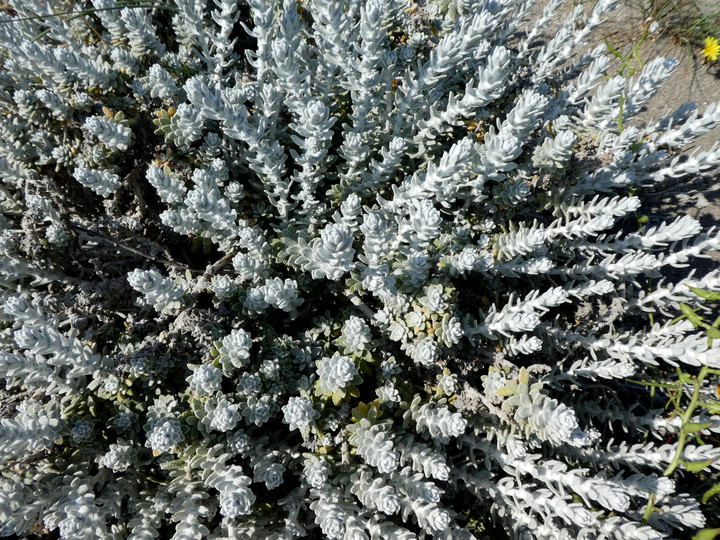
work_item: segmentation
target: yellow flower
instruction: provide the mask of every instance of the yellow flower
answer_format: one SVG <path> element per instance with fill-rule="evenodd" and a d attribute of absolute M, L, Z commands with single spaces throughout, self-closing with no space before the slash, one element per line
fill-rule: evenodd
<path fill-rule="evenodd" d="M 705 40 L 705 46 L 702 52 L 706 59 L 706 61 L 717 61 L 720 56 L 720 42 L 716 38 L 712 37 L 707 37 Z"/>

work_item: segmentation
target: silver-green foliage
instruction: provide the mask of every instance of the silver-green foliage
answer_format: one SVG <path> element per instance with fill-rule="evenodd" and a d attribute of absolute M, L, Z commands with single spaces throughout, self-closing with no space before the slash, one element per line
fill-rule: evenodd
<path fill-rule="evenodd" d="M 705 526 L 701 502 L 665 472 L 670 463 L 718 471 L 720 447 L 677 443 L 678 423 L 649 407 L 627 378 L 648 379 L 650 369 L 720 367 L 720 344 L 676 315 L 693 296 L 687 286 L 719 290 L 719 271 L 700 276 L 675 270 L 720 248 L 720 235 L 686 216 L 639 230 L 634 218 L 648 189 L 709 170 L 720 164 L 720 147 L 681 158 L 681 151 L 720 123 L 720 106 L 685 106 L 647 126 L 633 120 L 677 66 L 671 59 L 651 61 L 636 78 L 613 77 L 602 47 L 575 57 L 614 2 L 601 0 L 590 14 L 573 7 L 555 36 L 540 37 L 563 3 L 552 0 L 534 21 L 531 0 L 405 2 L 397 0 L 177 0 L 148 3 L 9 0 L 0 23 L 0 226 L 0 377 L 5 383 L 0 431 L 0 535 L 56 528 L 62 538 L 331 538 L 336 539 L 497 538 L 503 528 L 511 538 L 654 540 Z M 682 424 L 720 432 L 720 417 L 699 414 Z M 713 387 L 687 382 L 700 400 L 713 400 Z"/>

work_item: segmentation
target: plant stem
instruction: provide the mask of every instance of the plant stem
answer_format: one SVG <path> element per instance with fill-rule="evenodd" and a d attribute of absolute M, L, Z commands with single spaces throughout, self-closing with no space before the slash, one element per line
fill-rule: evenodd
<path fill-rule="evenodd" d="M 699 402 L 699 396 L 703 381 L 707 375 L 709 370 L 708 366 L 703 366 L 700 371 L 693 384 L 693 393 L 690 402 L 681 417 L 682 421 L 680 432 L 678 438 L 678 444 L 673 459 L 662 475 L 668 477 L 675 471 L 682 461 L 682 455 L 687 440 L 688 434 L 686 430 L 686 425 L 691 421 L 693 413 Z M 655 494 L 651 494 L 649 498 L 648 503 L 642 518 L 644 523 L 648 521 L 654 509 Z"/>
<path fill-rule="evenodd" d="M 673 461 L 668 466 L 663 476 L 670 476 L 681 463 L 681 456 L 686 442 L 687 434 L 685 430 L 685 424 L 690 422 L 695 409 L 698 406 L 700 390 L 705 377 L 707 376 L 709 367 L 703 366 L 699 374 L 694 383 L 693 394 L 690 403 L 682 416 L 682 424 L 678 444 Z"/>

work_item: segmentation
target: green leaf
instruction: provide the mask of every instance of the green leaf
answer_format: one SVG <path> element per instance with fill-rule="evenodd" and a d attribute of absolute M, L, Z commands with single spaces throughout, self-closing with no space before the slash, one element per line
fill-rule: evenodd
<path fill-rule="evenodd" d="M 712 540 L 717 537 L 720 533 L 720 527 L 715 529 L 704 529 L 698 532 L 691 540 Z"/>
<path fill-rule="evenodd" d="M 361 419 L 367 416 L 368 412 L 368 404 L 360 402 L 357 407 L 353 408 L 351 412 L 353 422 L 357 422 Z"/>
<path fill-rule="evenodd" d="M 716 483 L 702 495 L 701 501 L 703 504 L 707 504 L 708 500 L 719 493 L 720 493 L 720 483 Z"/>
<path fill-rule="evenodd" d="M 681 371 L 681 370 L 678 366 L 677 371 L 679 383 L 680 382 L 684 384 L 692 384 L 693 380 L 692 376 L 689 374 Z"/>
<path fill-rule="evenodd" d="M 379 405 L 378 399 L 369 404 L 368 413 L 366 417 L 370 422 L 374 424 L 381 415 L 382 417 L 382 412 L 378 409 Z"/>
<path fill-rule="evenodd" d="M 712 401 L 710 402 L 702 402 L 701 405 L 706 408 L 709 413 L 712 414 L 720 414 L 720 402 L 716 401 Z"/>
<path fill-rule="evenodd" d="M 628 147 L 632 152 L 637 153 L 643 145 L 643 141 L 637 141 L 633 143 Z M 647 216 L 640 216 L 643 217 L 647 218 Z"/>
<path fill-rule="evenodd" d="M 685 424 L 684 423 L 683 427 L 686 433 L 697 433 L 703 431 L 714 424 L 709 422 L 707 423 L 703 423 L 689 422 Z"/>
<path fill-rule="evenodd" d="M 529 384 L 529 375 L 525 367 L 523 367 L 520 369 L 518 381 L 522 384 Z"/>
<path fill-rule="evenodd" d="M 712 291 L 704 289 L 693 287 L 686 284 L 687 287 L 696 295 L 701 298 L 712 301 L 720 301 L 720 291 Z"/>
<path fill-rule="evenodd" d="M 720 339 L 720 329 L 712 327 L 706 328 L 708 336 L 713 339 Z"/>
<path fill-rule="evenodd" d="M 694 326 L 698 326 L 702 321 L 703 323 L 703 318 L 695 313 L 695 311 L 691 307 L 684 303 L 681 303 L 680 306 L 681 311 L 688 319 Z"/>
<path fill-rule="evenodd" d="M 623 59 L 623 55 L 620 53 L 618 49 L 611 45 L 611 44 L 608 39 L 604 40 L 606 46 L 611 53 L 619 59 Z"/>
<path fill-rule="evenodd" d="M 499 396 L 504 396 L 502 397 L 510 396 L 514 394 L 513 390 L 507 386 L 502 386 L 504 387 L 501 387 L 496 390 L 496 394 Z"/>
<path fill-rule="evenodd" d="M 697 473 L 701 471 L 716 461 L 715 459 L 707 459 L 709 460 L 689 462 L 684 460 L 682 462 L 683 467 L 688 471 Z"/>

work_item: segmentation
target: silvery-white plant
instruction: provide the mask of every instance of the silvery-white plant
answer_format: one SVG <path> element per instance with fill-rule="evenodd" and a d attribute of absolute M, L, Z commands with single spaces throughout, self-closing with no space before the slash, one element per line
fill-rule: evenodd
<path fill-rule="evenodd" d="M 653 59 L 634 77 L 615 76 L 604 47 L 586 48 L 615 1 L 602 0 L 591 10 L 571 6 L 554 37 L 541 32 L 561 15 L 562 0 L 551 0 L 531 18 L 532 1 L 266 0 L 168 0 L 143 6 L 104 0 L 77 3 L 9 0 L 0 23 L 0 211 L 0 376 L 5 384 L 0 432 L 0 534 L 8 537 L 48 528 L 64 538 L 277 538 L 386 539 L 438 538 L 661 539 L 704 528 L 709 511 L 680 477 L 663 474 L 678 452 L 686 468 L 717 472 L 720 446 L 678 442 L 679 420 L 648 406 L 648 395 L 625 379 L 648 379 L 648 368 L 720 368 L 720 348 L 687 321 L 676 321 L 682 302 L 708 309 L 687 287 L 720 290 L 720 272 L 678 271 L 720 248 L 719 234 L 686 215 L 638 228 L 635 218 L 648 191 L 712 170 L 720 163 L 720 148 L 682 153 L 720 123 L 720 105 L 685 105 L 646 125 L 635 119 L 677 67 L 674 59 Z M 720 432 L 720 416 L 688 418 L 713 434 Z M 715 389 L 708 383 L 697 390 L 697 400 L 712 401 Z"/>

